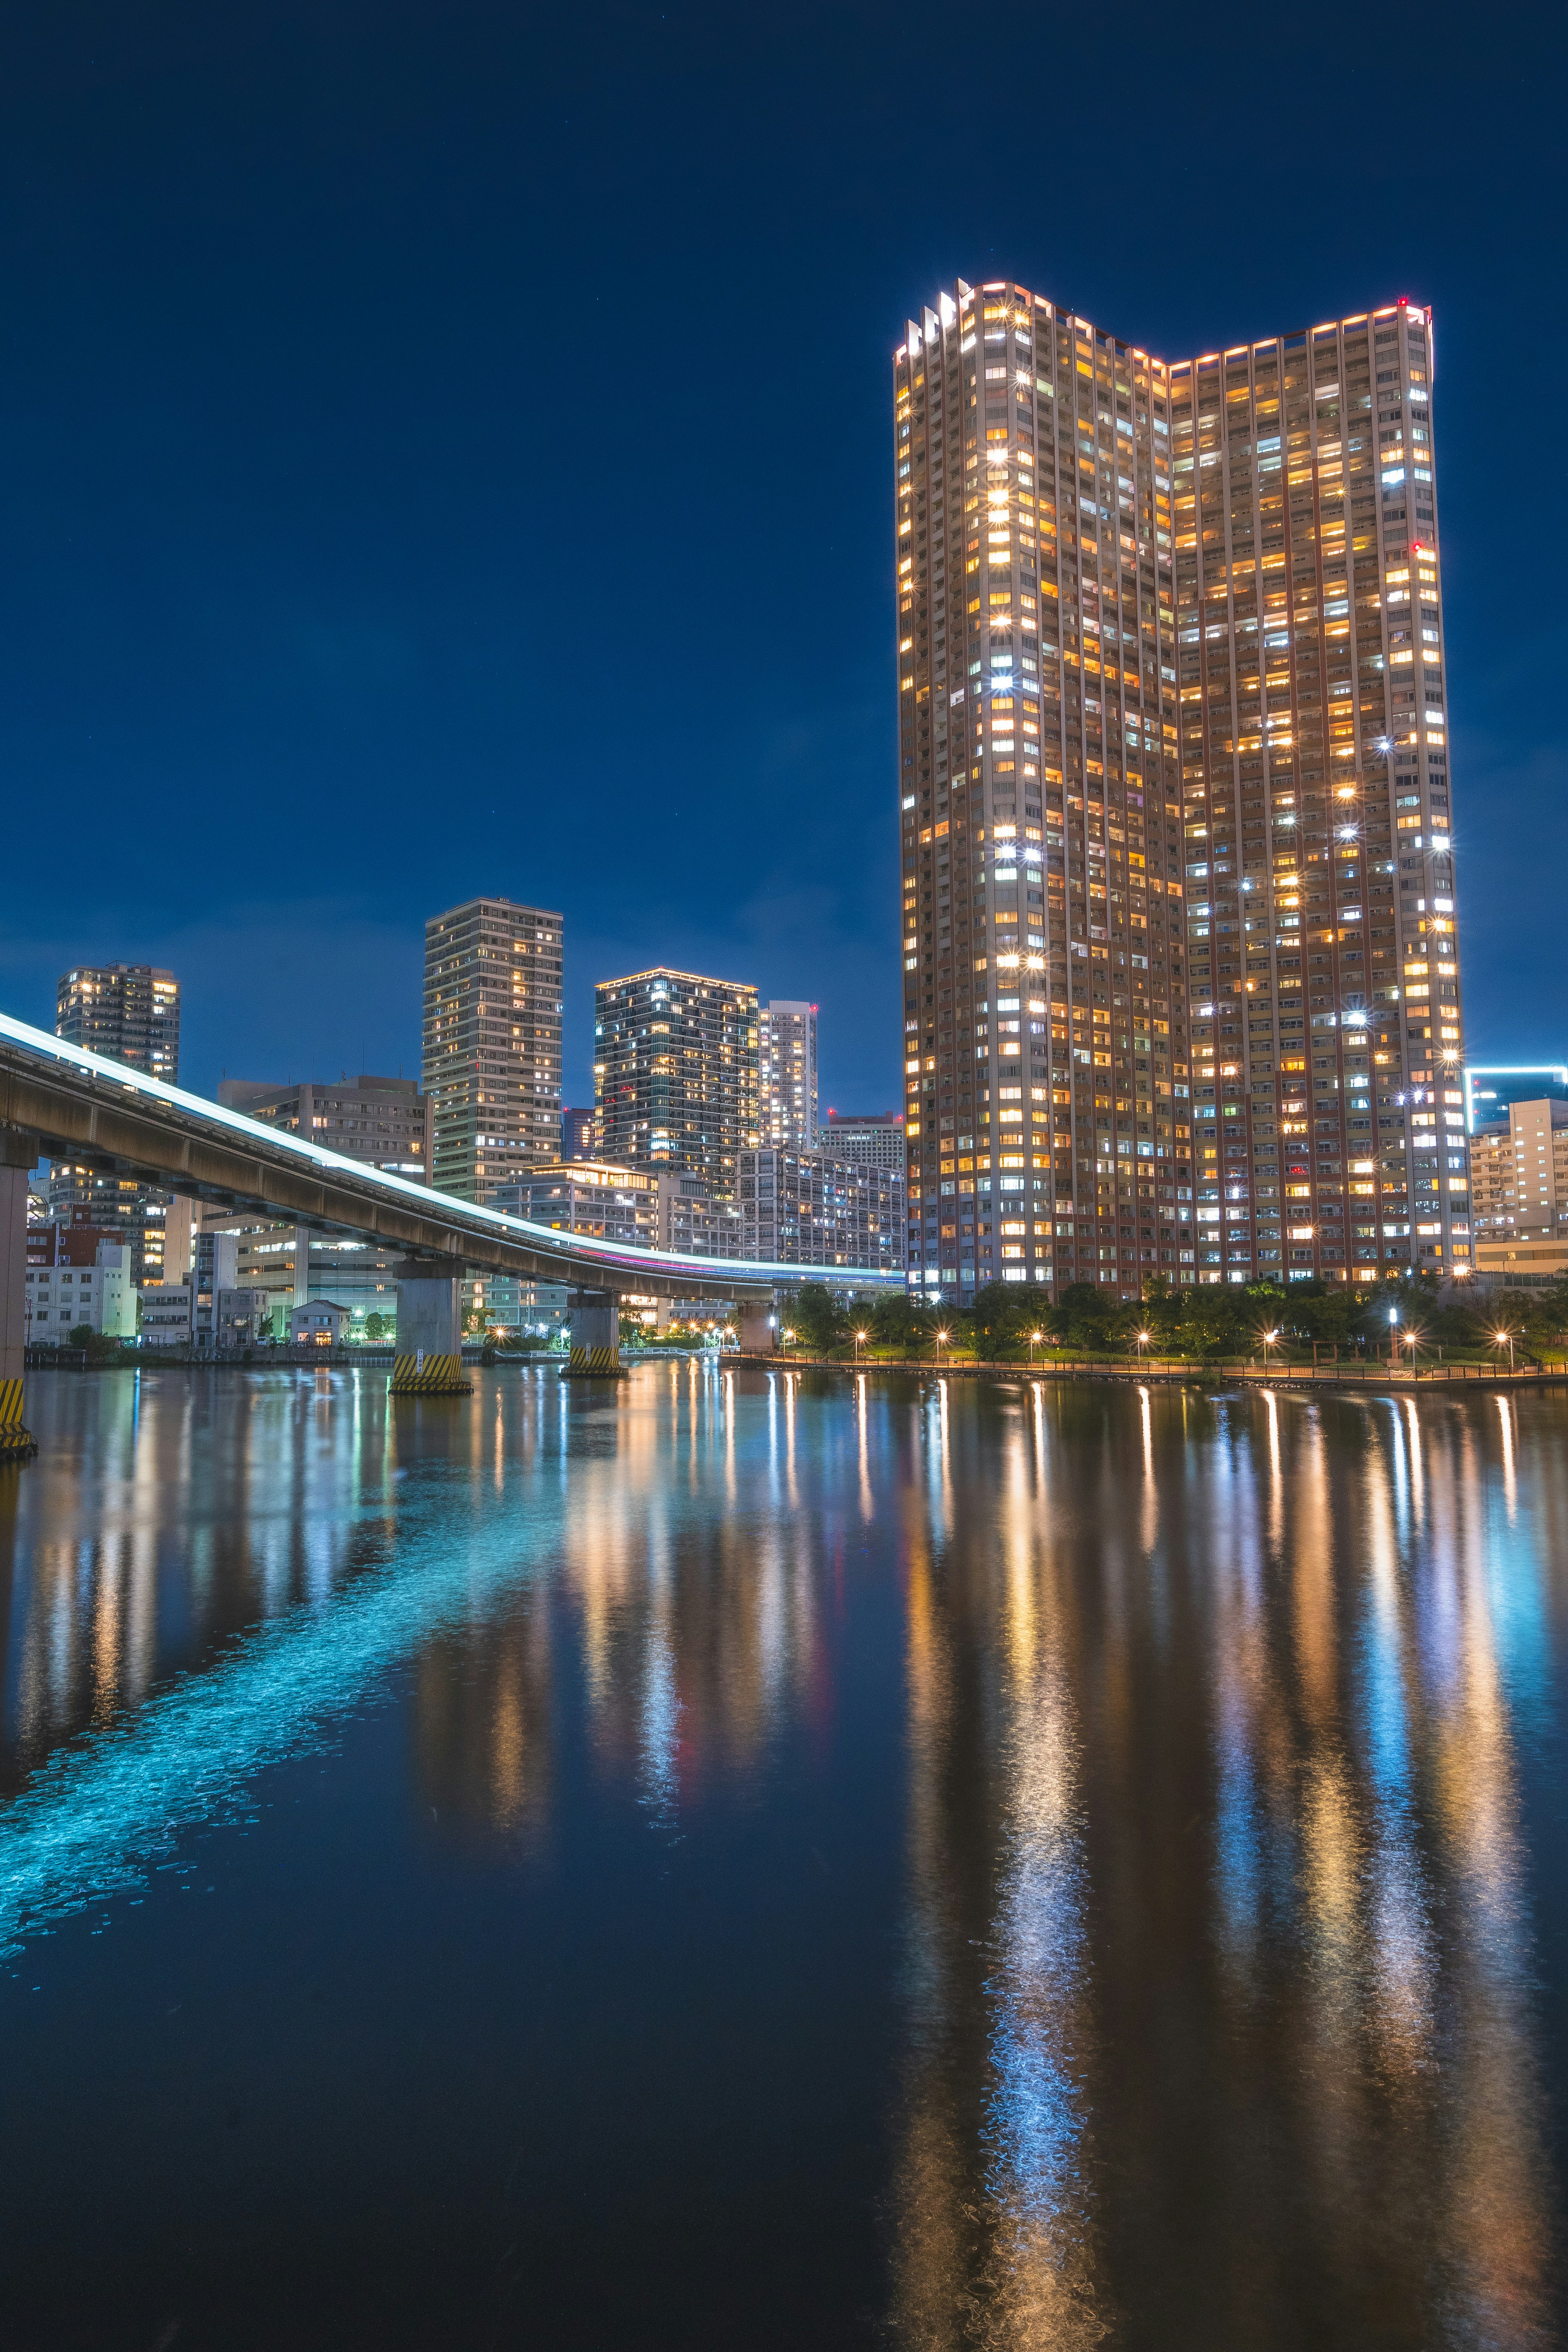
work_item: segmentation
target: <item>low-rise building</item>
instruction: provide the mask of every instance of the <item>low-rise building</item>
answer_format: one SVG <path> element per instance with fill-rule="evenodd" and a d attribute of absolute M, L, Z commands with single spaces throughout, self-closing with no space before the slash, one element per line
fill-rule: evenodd
<path fill-rule="evenodd" d="M 826 1153 L 762 1150 L 740 1154 L 738 1189 L 741 1228 L 739 1256 L 763 1262 L 829 1268 L 893 1268 L 903 1264 L 904 1185 L 901 1172 L 874 1162 L 844 1160 Z"/>
<path fill-rule="evenodd" d="M 33 1344 L 66 1341 L 71 1330 L 85 1327 L 109 1337 L 133 1339 L 137 1326 L 137 1296 L 132 1278 L 132 1250 L 121 1234 L 106 1234 L 93 1228 L 47 1226 L 28 1231 L 24 1300 L 26 1336 Z"/>
<path fill-rule="evenodd" d="M 159 1349 L 187 1349 L 192 1348 L 195 1289 L 193 1280 L 181 1283 L 151 1285 L 142 1295 L 140 1344 L 143 1350 Z"/>
<path fill-rule="evenodd" d="M 293 1344 L 312 1344 L 327 1349 L 339 1344 L 345 1328 L 352 1321 L 352 1309 L 331 1300 L 314 1300 L 291 1309 L 289 1337 Z"/>

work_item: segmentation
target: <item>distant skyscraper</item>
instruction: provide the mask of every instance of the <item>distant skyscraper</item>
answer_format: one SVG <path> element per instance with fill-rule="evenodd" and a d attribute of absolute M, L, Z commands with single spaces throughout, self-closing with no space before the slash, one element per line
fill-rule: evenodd
<path fill-rule="evenodd" d="M 567 1108 L 562 1115 L 562 1159 L 567 1161 L 590 1160 L 595 1158 L 595 1114 L 592 1107 Z"/>
<path fill-rule="evenodd" d="M 1266 1276 L 1368 1280 L 1403 1265 L 1466 1273 L 1469 1254 L 1459 998 L 1431 415 L 1430 319 L 1406 304 L 1169 364 L 1013 283 L 960 284 L 909 327 L 893 368 L 905 1045 L 912 1283 L 953 1298 L 991 1280 L 1103 1282 L 1131 1298 L 1150 1276 L 1213 1283 Z"/>
<path fill-rule="evenodd" d="M 497 1185 L 515 1181 L 534 1164 L 557 1159 L 561 1146 L 563 924 L 561 914 L 485 897 L 448 911 L 426 923 L 422 1083 L 433 1104 L 435 1184 L 459 1198 L 488 1203 Z"/>
<path fill-rule="evenodd" d="M 77 967 L 61 977 L 57 993 L 57 1034 L 64 1040 L 173 1085 L 179 1081 L 180 984 L 172 972 L 150 966 L 113 964 L 104 967 Z M 172 1196 L 143 1183 L 72 1163 L 56 1162 L 51 1167 L 47 1196 L 56 1218 L 112 1228 L 123 1234 L 131 1251 L 132 1285 L 138 1288 L 163 1279 L 165 1223 Z"/>
<path fill-rule="evenodd" d="M 174 1084 L 178 1078 L 180 1027 L 180 986 L 173 972 L 148 966 L 115 964 L 105 967 L 80 967 L 64 974 L 58 986 L 57 1034 L 69 1043 L 124 1063 L 145 1075 Z"/>
<path fill-rule="evenodd" d="M 836 1158 L 892 1169 L 902 1174 L 905 1168 L 904 1115 L 900 1112 L 859 1115 L 841 1113 L 830 1108 L 819 1136 L 819 1147 Z"/>
<path fill-rule="evenodd" d="M 763 1143 L 799 1151 L 814 1150 L 817 1140 L 817 1005 L 803 1002 L 776 1000 L 761 1008 L 759 1018 L 759 1123 Z"/>
<path fill-rule="evenodd" d="M 600 1150 L 606 1162 L 682 1170 L 706 1177 L 715 1197 L 733 1196 L 737 1154 L 758 1139 L 758 1016 L 756 990 L 751 986 L 660 968 L 598 984 L 595 990 L 595 1113 Z"/>

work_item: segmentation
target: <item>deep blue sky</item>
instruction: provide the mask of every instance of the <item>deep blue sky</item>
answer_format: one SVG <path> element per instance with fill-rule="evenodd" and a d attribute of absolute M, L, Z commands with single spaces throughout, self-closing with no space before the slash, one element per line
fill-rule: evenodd
<path fill-rule="evenodd" d="M 948 9 L 282 5 L 68 5 L 8 12 L 0 43 L 0 221 L 5 288 L 0 383 L 0 737 L 8 849 L 0 1006 L 48 1025 L 60 969 L 114 957 L 171 964 L 184 982 L 184 1079 L 416 1066 L 423 919 L 482 889 L 565 909 L 568 1100 L 590 1099 L 591 982 L 662 960 L 821 1002 L 824 1102 L 880 1108 L 899 1098 L 888 362 L 909 310 L 953 278 L 1007 273 L 1171 357 L 1407 296 L 1436 304 L 1436 433 L 1469 1041 L 1478 1056 L 1563 1056 L 1563 474 L 1553 425 L 1563 364 L 1559 31 L 1539 13 Z"/>

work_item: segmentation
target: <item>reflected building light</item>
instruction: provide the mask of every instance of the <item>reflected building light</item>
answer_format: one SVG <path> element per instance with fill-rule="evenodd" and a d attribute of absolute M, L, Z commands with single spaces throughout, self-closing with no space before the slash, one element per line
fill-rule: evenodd
<path fill-rule="evenodd" d="M 1493 1399 L 1498 1413 L 1501 1436 L 1505 1506 L 1508 1522 L 1510 1528 L 1517 1526 L 1518 1500 L 1513 1401 L 1510 1395 L 1499 1393 Z"/>

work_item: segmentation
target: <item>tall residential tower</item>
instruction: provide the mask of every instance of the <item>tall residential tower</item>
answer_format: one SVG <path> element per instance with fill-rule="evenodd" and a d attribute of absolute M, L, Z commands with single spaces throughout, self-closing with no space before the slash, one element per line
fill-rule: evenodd
<path fill-rule="evenodd" d="M 149 966 L 115 964 L 104 967 L 77 967 L 60 977 L 57 993 L 57 1034 L 64 1040 L 173 1085 L 178 1081 L 181 1003 L 180 984 L 172 971 Z M 115 1229 L 123 1234 L 131 1251 L 132 1285 L 137 1289 L 163 1280 L 166 1229 L 173 1195 L 132 1178 L 58 1160 L 51 1165 L 47 1189 L 51 1213 L 60 1220 Z"/>
<path fill-rule="evenodd" d="M 763 1144 L 796 1151 L 815 1150 L 817 1142 L 817 1005 L 799 1001 L 774 1000 L 761 1009 L 759 1019 L 759 1120 Z"/>
<path fill-rule="evenodd" d="M 426 922 L 422 1084 L 433 1105 L 435 1186 L 473 1202 L 487 1203 L 498 1184 L 514 1181 L 533 1165 L 559 1158 L 562 1101 L 563 920 L 561 914 L 489 897 L 467 903 Z"/>
<path fill-rule="evenodd" d="M 1169 364 L 1011 282 L 959 284 L 909 328 L 893 366 L 910 1284 L 960 1300 L 990 1280 L 1100 1281 L 1132 1297 L 1151 1274 L 1200 1283 L 1308 1276 L 1362 1280 L 1406 1265 L 1467 1273 L 1470 1245 L 1431 412 L 1432 322 L 1407 303 Z"/>

